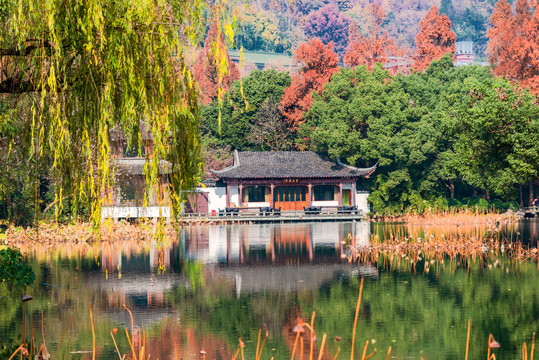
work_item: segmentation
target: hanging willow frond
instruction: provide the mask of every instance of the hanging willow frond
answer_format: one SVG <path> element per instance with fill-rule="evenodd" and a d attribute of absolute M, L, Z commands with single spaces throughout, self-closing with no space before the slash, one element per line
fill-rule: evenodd
<path fill-rule="evenodd" d="M 89 208 L 93 225 L 99 225 L 106 191 L 114 184 L 114 173 L 111 152 L 111 136 L 115 131 L 123 133 L 128 146 L 141 147 L 143 130 L 148 132 L 153 140 L 153 152 L 147 155 L 146 177 L 149 189 L 164 180 L 158 169 L 164 160 L 171 164 L 167 181 L 171 186 L 171 198 L 177 210 L 187 191 L 196 184 L 202 161 L 199 128 L 197 88 L 184 57 L 200 39 L 205 27 L 204 14 L 209 14 L 229 34 L 231 30 L 227 0 L 219 0 L 209 4 L 199 0 L 137 0 L 110 1 L 100 0 L 5 0 L 0 2 L 0 96 L 4 98 L 18 96 L 17 102 L 24 103 L 17 115 L 25 122 L 28 135 L 23 146 L 29 159 L 50 158 L 57 195 L 71 194 L 74 213 L 81 207 Z"/>

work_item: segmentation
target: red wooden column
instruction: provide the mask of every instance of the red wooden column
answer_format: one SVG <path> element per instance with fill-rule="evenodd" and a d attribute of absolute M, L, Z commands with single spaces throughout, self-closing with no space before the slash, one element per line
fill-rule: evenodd
<path fill-rule="evenodd" d="M 274 205 L 274 197 L 273 193 L 274 191 L 274 187 L 275 187 L 273 183 L 271 183 L 270 188 L 270 206 L 273 207 Z"/>
<path fill-rule="evenodd" d="M 230 186 L 227 182 L 226 189 L 226 207 L 230 207 Z"/>
<path fill-rule="evenodd" d="M 342 195 L 343 185 L 341 181 L 339 184 L 338 204 L 338 206 L 342 206 Z"/>
<path fill-rule="evenodd" d="M 242 200 L 243 202 L 243 186 L 241 183 L 239 186 L 239 194 L 238 207 L 242 207 L 243 205 Z"/>
<path fill-rule="evenodd" d="M 311 206 L 312 204 L 312 185 L 310 182 L 308 185 L 308 206 Z"/>

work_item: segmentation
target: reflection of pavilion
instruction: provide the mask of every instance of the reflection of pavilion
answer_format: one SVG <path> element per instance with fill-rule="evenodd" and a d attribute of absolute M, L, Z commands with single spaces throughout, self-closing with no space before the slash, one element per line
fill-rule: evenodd
<path fill-rule="evenodd" d="M 155 322 L 160 319 L 169 315 L 169 311 L 164 308 L 164 293 L 175 288 L 180 281 L 180 275 L 173 273 L 170 269 L 174 264 L 173 247 L 165 247 L 161 249 L 154 243 L 150 244 L 148 248 L 140 245 L 140 243 L 134 242 L 111 242 L 102 244 L 100 257 L 101 261 L 101 273 L 97 274 L 92 273 L 88 275 L 94 278 L 88 283 L 99 292 L 105 294 L 109 309 L 114 309 L 110 315 L 115 321 L 126 323 L 127 312 L 123 308 L 122 304 L 131 304 L 134 318 L 137 324 L 146 326 Z M 168 270 L 160 275 L 160 270 Z M 107 276 L 103 276 L 103 272 L 107 272 Z"/>
<path fill-rule="evenodd" d="M 187 258 L 209 264 L 227 264 L 232 266 L 220 267 L 218 274 L 233 281 L 238 295 L 242 292 L 287 291 L 296 291 L 319 288 L 324 284 L 358 272 L 364 276 L 377 277 L 377 269 L 369 265 L 351 265 L 341 259 L 344 249 L 343 240 L 350 236 L 356 238 L 358 242 L 368 244 L 370 233 L 370 224 L 366 222 L 338 223 L 325 223 L 258 224 L 221 226 L 217 225 L 188 227 L 183 229 L 181 239 Z"/>
<path fill-rule="evenodd" d="M 291 259 L 301 262 L 318 262 L 338 258 L 344 253 L 343 242 L 349 235 L 357 238 L 360 243 L 368 244 L 370 233 L 369 223 L 365 222 L 339 223 L 327 223 L 258 224 L 242 225 L 216 225 L 187 227 L 182 230 L 181 239 L 187 258 L 206 263 L 250 264 L 277 263 L 290 263 Z"/>

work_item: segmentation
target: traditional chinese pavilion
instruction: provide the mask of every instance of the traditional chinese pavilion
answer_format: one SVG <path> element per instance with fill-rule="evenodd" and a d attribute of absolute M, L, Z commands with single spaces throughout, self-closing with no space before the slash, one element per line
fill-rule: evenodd
<path fill-rule="evenodd" d="M 225 198 L 227 207 L 239 207 L 244 208 L 269 206 L 283 210 L 301 210 L 310 206 L 331 207 L 357 205 L 360 209 L 366 207 L 366 199 L 367 193 L 358 189 L 357 184 L 361 178 L 367 178 L 376 170 L 376 165 L 368 168 L 358 168 L 346 165 L 339 161 L 332 161 L 327 155 L 311 151 L 301 152 L 241 152 L 235 151 L 233 165 L 221 170 L 210 170 L 217 182 L 226 186 Z"/>

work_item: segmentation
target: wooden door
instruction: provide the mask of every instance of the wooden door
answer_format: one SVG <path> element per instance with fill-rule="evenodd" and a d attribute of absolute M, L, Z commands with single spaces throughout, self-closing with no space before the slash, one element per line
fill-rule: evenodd
<path fill-rule="evenodd" d="M 274 188 L 274 208 L 279 208 L 280 207 L 282 211 L 290 211 L 303 210 L 303 208 L 308 206 L 307 193 L 307 188 L 304 186 L 280 186 Z"/>

